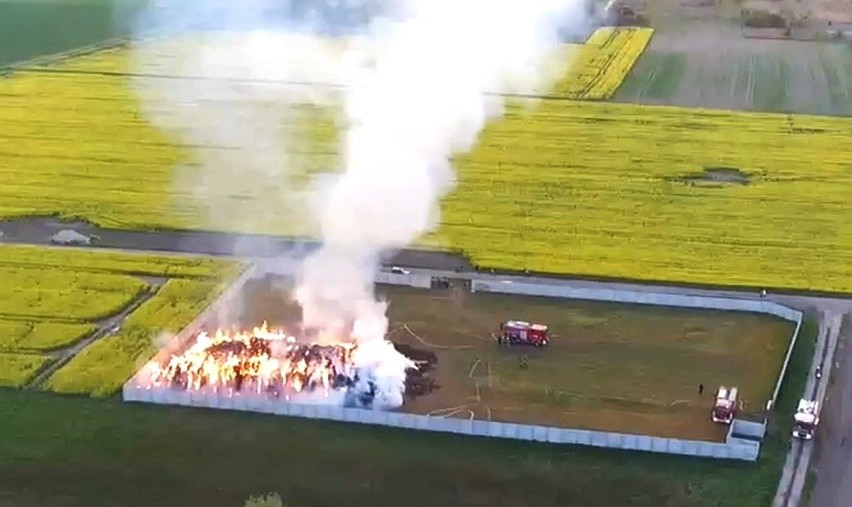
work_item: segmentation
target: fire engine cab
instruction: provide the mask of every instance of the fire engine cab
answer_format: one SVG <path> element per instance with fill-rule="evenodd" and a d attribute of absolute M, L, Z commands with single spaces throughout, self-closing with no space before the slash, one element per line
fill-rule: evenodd
<path fill-rule="evenodd" d="M 528 322 L 511 320 L 501 323 L 500 332 L 497 338 L 498 343 L 502 345 L 530 345 L 540 347 L 547 345 L 548 341 L 548 326 L 540 324 L 532 324 Z"/>
<path fill-rule="evenodd" d="M 792 435 L 797 438 L 808 440 L 813 438 L 814 431 L 819 422 L 818 410 L 820 403 L 814 400 L 800 399 L 794 418 L 794 426 Z"/>
<path fill-rule="evenodd" d="M 711 414 L 713 422 L 727 424 L 732 423 L 737 406 L 737 397 L 738 391 L 736 387 L 727 388 L 721 385 L 717 392 L 714 405 Z"/>

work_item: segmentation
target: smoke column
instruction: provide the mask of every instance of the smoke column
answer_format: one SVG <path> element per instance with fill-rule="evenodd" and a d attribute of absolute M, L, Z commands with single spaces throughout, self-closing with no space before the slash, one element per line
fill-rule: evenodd
<path fill-rule="evenodd" d="M 303 308 L 304 326 L 325 333 L 349 334 L 360 343 L 357 361 L 372 372 L 384 406 L 401 405 L 406 368 L 412 364 L 383 339 L 387 330 L 386 304 L 375 298 L 373 281 L 382 256 L 411 244 L 438 224 L 440 200 L 455 186 L 451 155 L 470 149 L 488 120 L 502 114 L 506 94 L 534 95 L 545 90 L 555 76 L 545 70 L 562 33 L 585 26 L 583 0 L 388 0 L 358 35 L 332 45 L 315 35 L 328 29 L 322 20 L 271 22 L 270 5 L 262 1 L 187 4 L 173 1 L 166 4 L 155 2 L 143 15 L 145 31 L 178 33 L 182 43 L 172 46 L 142 40 L 134 46 L 134 63 L 138 70 L 157 68 L 160 74 L 206 76 L 206 80 L 143 78 L 136 81 L 148 116 L 158 125 L 180 133 L 185 142 L 202 147 L 201 172 L 191 186 L 210 206 L 212 226 L 233 218 L 250 223 L 260 210 L 222 197 L 230 193 L 260 191 L 272 184 L 283 189 L 263 205 L 288 210 L 321 239 L 322 247 L 301 262 L 295 296 Z M 340 159 L 341 173 L 298 189 L 288 181 L 294 176 L 293 161 L 302 146 L 282 125 L 294 124 L 295 104 L 338 105 L 342 108 Z M 210 21 L 220 30 L 197 32 L 199 23 Z M 195 29 L 188 43 L 185 33 Z M 318 83 L 333 83 L 342 87 L 329 87 Z M 293 82 L 315 84 L 294 86 Z"/>

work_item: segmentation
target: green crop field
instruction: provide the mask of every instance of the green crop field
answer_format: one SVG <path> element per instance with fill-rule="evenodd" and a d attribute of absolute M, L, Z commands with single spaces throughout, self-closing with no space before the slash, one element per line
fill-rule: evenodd
<path fill-rule="evenodd" d="M 0 67 L 49 54 L 66 51 L 82 46 L 97 44 L 107 39 L 126 35 L 129 26 L 130 14 L 140 2 L 136 0 L 0 0 Z"/>
<path fill-rule="evenodd" d="M 717 13 L 722 19 L 678 19 L 678 10 L 662 2 L 653 8 L 670 10 L 665 16 L 678 25 L 659 29 L 651 44 L 615 97 L 618 101 L 698 107 L 711 107 L 785 113 L 801 113 L 849 116 L 852 112 L 852 47 L 848 42 L 748 39 L 743 37 L 738 26 L 730 20 L 739 14 L 741 2 L 723 2 L 724 6 L 732 11 L 727 14 Z"/>
<path fill-rule="evenodd" d="M 156 351 L 155 340 L 158 333 L 166 331 L 177 332 L 217 295 L 224 280 L 233 276 L 238 268 L 232 262 L 195 258 L 139 255 L 19 246 L 2 246 L 0 252 L 0 301 L 0 386 L 20 387 L 28 384 L 39 371 L 52 362 L 71 360 L 46 380 L 46 387 L 54 391 L 100 394 L 114 393 L 133 372 L 139 362 L 147 360 Z M 115 325 L 110 319 L 134 302 L 150 297 L 124 321 L 119 332 L 99 339 L 90 344 L 82 342 L 100 327 Z M 162 287 L 138 277 L 152 277 L 165 281 Z M 79 351 L 74 347 L 81 343 L 87 345 Z"/>

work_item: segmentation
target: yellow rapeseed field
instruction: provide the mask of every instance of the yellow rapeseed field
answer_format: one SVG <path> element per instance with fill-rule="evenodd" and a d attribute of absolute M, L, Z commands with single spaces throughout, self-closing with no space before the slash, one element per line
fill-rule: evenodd
<path fill-rule="evenodd" d="M 117 312 L 145 289 L 148 285 L 140 279 L 126 275 L 91 273 L 61 269 L 44 268 L 36 270 L 24 268 L 8 268 L 0 267 L 0 299 L 3 303 L 2 314 L 27 319 L 52 318 L 59 320 L 89 321 L 107 317 Z"/>
<path fill-rule="evenodd" d="M 96 329 L 94 325 L 86 323 L 77 323 L 42 321 L 24 320 L 8 320 L 0 319 L 0 350 L 49 351 L 70 345 L 88 335 Z"/>
<path fill-rule="evenodd" d="M 11 387 L 15 388 L 24 386 L 34 375 L 50 361 L 49 357 L 42 355 L 27 353 L 14 353 L 0 352 L 0 387 Z"/>
<path fill-rule="evenodd" d="M 458 190 L 446 201 L 441 239 L 464 247 L 480 265 L 653 280 L 850 291 L 852 286 L 852 225 L 848 220 L 852 207 L 845 195 L 852 186 L 852 150 L 846 148 L 852 132 L 852 120 L 607 104 L 545 102 L 532 112 L 512 111 L 506 120 L 491 125 L 474 151 L 457 163 L 462 173 Z"/>
<path fill-rule="evenodd" d="M 46 385 L 48 389 L 57 392 L 103 396 L 112 394 L 121 389 L 125 381 L 130 377 L 157 352 L 156 339 L 160 333 L 177 333 L 190 323 L 205 307 L 211 303 L 224 287 L 224 283 L 220 281 L 175 280 L 167 282 L 157 295 L 145 303 L 126 320 L 118 334 L 101 339 L 86 348 L 49 378 Z"/>
<path fill-rule="evenodd" d="M 242 268 L 236 263 L 223 260 L 83 251 L 64 248 L 41 248 L 22 246 L 1 246 L 0 251 L 0 367 L 0 386 L 19 387 L 25 385 L 45 366 L 65 353 L 62 349 L 82 340 L 95 331 L 100 319 L 115 314 L 148 285 L 138 275 L 169 277 L 165 285 L 127 319 L 119 333 L 95 341 L 49 379 L 49 386 L 65 391 L 100 393 L 114 392 L 131 373 L 138 361 L 146 361 L 153 352 L 155 335 L 163 330 L 178 330 L 187 324 L 217 295 L 225 281 Z M 103 376 L 103 367 L 119 374 L 108 378 Z M 98 364 L 109 356 L 108 367 Z"/>
<path fill-rule="evenodd" d="M 560 97 L 585 100 L 602 100 L 611 98 L 616 92 L 648 45 L 653 34 L 653 28 L 602 28 L 595 31 L 585 44 L 570 46 L 571 51 L 566 53 L 570 63 L 566 74 L 555 86 L 552 94 Z"/>
<path fill-rule="evenodd" d="M 454 161 L 459 173 L 459 188 L 444 202 L 441 228 L 422 243 L 463 250 L 480 266 L 665 281 L 844 291 L 852 290 L 852 236 L 847 218 L 852 212 L 849 202 L 852 122 L 846 119 L 748 113 L 545 99 L 529 111 L 510 106 L 507 117 L 488 126 L 473 152 Z M 86 217 L 104 225 L 138 228 L 156 227 L 207 228 L 203 204 L 173 193 L 174 166 L 192 160 L 193 152 L 149 125 L 122 75 L 22 72 L 0 81 L 0 195 L 0 216 L 53 213 Z M 319 147 L 297 156 L 309 166 L 329 166 L 336 147 L 332 126 L 314 122 L 286 126 L 311 132 Z M 263 203 L 266 221 L 246 231 L 305 235 L 311 232 L 274 206 Z M 244 206 L 259 200 L 250 194 L 209 196 Z M 248 225 L 238 220 L 214 224 L 222 230 L 246 230 Z M 125 57 L 119 51 L 97 65 Z M 198 167 L 183 166 L 180 171 L 201 171 Z"/>
<path fill-rule="evenodd" d="M 15 269 L 40 270 L 46 269 L 105 274 L 175 277 L 231 277 L 238 271 L 233 262 L 215 258 L 205 257 L 126 253 L 122 253 L 93 250 L 82 252 L 61 248 L 44 248 L 39 246 L 21 245 L 4 245 L 0 250 L 0 269 Z"/>

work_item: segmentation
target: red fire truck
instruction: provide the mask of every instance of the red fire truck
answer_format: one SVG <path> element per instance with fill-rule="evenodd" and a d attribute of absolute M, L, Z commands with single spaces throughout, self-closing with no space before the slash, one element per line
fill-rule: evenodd
<path fill-rule="evenodd" d="M 497 334 L 497 340 L 500 345 L 530 345 L 540 347 L 547 345 L 548 341 L 548 326 L 540 324 L 534 324 L 523 321 L 512 320 L 501 323 L 499 336 Z"/>
<path fill-rule="evenodd" d="M 720 386 L 716 395 L 714 406 L 711 413 L 712 420 L 717 423 L 731 424 L 737 407 L 737 397 L 738 391 L 736 387 L 728 388 Z"/>

